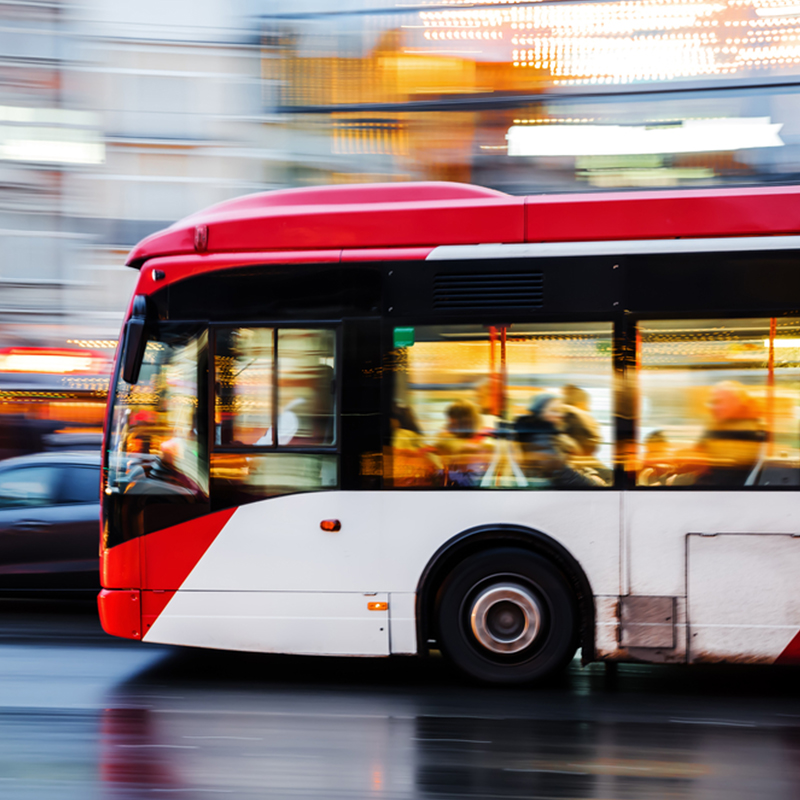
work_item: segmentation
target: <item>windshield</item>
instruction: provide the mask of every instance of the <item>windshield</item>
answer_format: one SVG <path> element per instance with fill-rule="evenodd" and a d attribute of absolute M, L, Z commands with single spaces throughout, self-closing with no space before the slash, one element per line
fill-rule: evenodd
<path fill-rule="evenodd" d="M 207 365 L 207 332 L 195 325 L 160 323 L 155 331 L 150 331 L 137 384 L 128 384 L 119 376 L 113 397 L 107 440 L 107 469 L 104 496 L 105 521 L 104 532 L 107 546 L 190 519 L 208 511 L 207 426 L 206 397 Z"/>

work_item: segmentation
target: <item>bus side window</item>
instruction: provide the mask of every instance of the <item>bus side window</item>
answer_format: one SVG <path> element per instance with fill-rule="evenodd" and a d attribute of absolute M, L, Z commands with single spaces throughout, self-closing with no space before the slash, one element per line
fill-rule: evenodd
<path fill-rule="evenodd" d="M 404 346 L 396 348 L 390 441 L 384 447 L 384 472 L 390 485 L 399 488 L 427 487 L 464 488 L 593 488 L 611 486 L 613 456 L 611 322 L 506 326 L 430 326 L 398 329 L 396 336 Z"/>
<path fill-rule="evenodd" d="M 640 349 L 638 382 L 640 399 L 638 485 L 645 487 L 679 487 L 683 486 L 743 488 L 773 485 L 800 485 L 800 437 L 797 430 L 800 413 L 800 383 L 796 376 L 800 350 L 797 346 L 800 321 L 789 318 L 763 319 L 644 321 L 639 324 Z"/>

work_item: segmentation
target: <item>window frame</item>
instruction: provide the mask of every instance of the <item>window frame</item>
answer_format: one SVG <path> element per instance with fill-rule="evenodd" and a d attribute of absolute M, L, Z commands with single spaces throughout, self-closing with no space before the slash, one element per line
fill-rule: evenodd
<path fill-rule="evenodd" d="M 342 322 L 338 320 L 279 320 L 263 319 L 255 321 L 212 322 L 208 324 L 209 344 L 208 397 L 209 470 L 212 454 L 240 454 L 263 455 L 272 453 L 322 455 L 327 454 L 341 456 L 342 436 L 341 426 L 342 374 L 342 349 L 343 345 Z M 277 345 L 280 330 L 292 329 L 329 330 L 334 331 L 334 402 L 334 443 L 330 445 L 279 445 L 277 434 L 273 439 L 273 443 L 261 445 L 216 445 L 216 369 L 217 337 L 220 330 L 229 330 L 237 328 L 273 329 L 273 358 L 271 426 L 277 433 L 278 403 L 278 363 L 279 353 Z"/>

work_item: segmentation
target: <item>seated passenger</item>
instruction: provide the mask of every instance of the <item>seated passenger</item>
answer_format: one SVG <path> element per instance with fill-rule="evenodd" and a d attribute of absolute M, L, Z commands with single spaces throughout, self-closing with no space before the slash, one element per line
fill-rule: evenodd
<path fill-rule="evenodd" d="M 579 455 L 584 456 L 592 456 L 596 451 L 601 443 L 600 427 L 590 412 L 590 396 L 586 391 L 572 384 L 566 384 L 562 389 L 564 408 L 563 432 L 573 440 L 577 446 Z"/>
<path fill-rule="evenodd" d="M 425 442 L 412 410 L 407 406 L 395 402 L 392 407 L 392 416 L 391 420 L 392 432 L 391 465 L 388 474 L 392 476 L 392 485 L 397 486 L 429 486 L 440 485 L 443 468 L 441 460 Z"/>
<path fill-rule="evenodd" d="M 542 393 L 534 397 L 529 409 L 531 413 L 519 417 L 514 424 L 514 437 L 522 453 L 522 469 L 526 476 L 547 479 L 552 486 L 570 486 L 575 487 L 605 485 L 604 481 L 592 470 L 579 471 L 570 465 L 570 457 L 578 453 L 578 445 L 563 432 L 565 410 L 562 401 L 554 394 Z"/>
<path fill-rule="evenodd" d="M 613 471 L 597 458 L 595 454 L 602 443 L 601 427 L 591 413 L 590 408 L 591 399 L 588 392 L 572 384 L 568 384 L 561 388 L 564 405 L 563 433 L 575 443 L 577 449 L 570 459 L 571 465 L 577 469 L 595 473 L 599 476 L 605 485 L 610 485 L 613 481 Z"/>
<path fill-rule="evenodd" d="M 672 459 L 672 475 L 666 475 L 663 469 L 657 480 L 643 469 L 637 482 L 641 485 L 745 486 L 753 479 L 761 461 L 767 435 L 761 423 L 758 404 L 743 385 L 735 381 L 723 381 L 712 388 L 707 406 L 712 419 L 696 443 L 688 449 L 675 453 Z"/>
<path fill-rule="evenodd" d="M 676 472 L 676 464 L 672 448 L 666 436 L 663 431 L 657 430 L 647 436 L 644 443 L 644 454 L 639 472 L 637 476 L 637 485 L 650 486 L 665 485 Z"/>
<path fill-rule="evenodd" d="M 723 381 L 712 388 L 708 406 L 712 419 L 711 425 L 706 428 L 696 445 L 694 485 L 707 486 L 744 486 L 757 466 L 762 455 L 763 445 L 767 438 L 761 422 L 758 405 L 745 386 L 735 381 Z"/>
<path fill-rule="evenodd" d="M 459 400 L 448 406 L 446 427 L 438 436 L 435 443 L 436 453 L 440 456 L 444 470 L 444 485 L 461 487 L 478 486 L 491 461 L 494 450 L 494 441 L 480 433 L 481 416 L 479 408 L 472 402 L 465 400 Z"/>

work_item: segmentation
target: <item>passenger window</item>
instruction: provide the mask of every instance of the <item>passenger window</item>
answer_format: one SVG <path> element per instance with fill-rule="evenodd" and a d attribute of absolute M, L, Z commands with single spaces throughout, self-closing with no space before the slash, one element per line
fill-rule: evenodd
<path fill-rule="evenodd" d="M 35 507 L 50 505 L 55 502 L 55 487 L 58 473 L 54 467 L 23 467 L 0 472 L 0 508 Z"/>
<path fill-rule="evenodd" d="M 100 478 L 98 469 L 90 467 L 64 467 L 62 471 L 62 483 L 59 493 L 59 502 L 67 504 L 94 504 L 99 503 L 99 484 Z"/>
<path fill-rule="evenodd" d="M 395 329 L 395 377 L 391 421 L 391 439 L 385 446 L 385 476 L 394 487 L 503 488 L 603 488 L 613 484 L 612 364 L 612 326 L 609 322 L 568 324 L 488 326 L 444 326 Z"/>
<path fill-rule="evenodd" d="M 638 485 L 648 487 L 679 487 L 683 486 L 745 488 L 755 486 L 800 485 L 800 382 L 796 373 L 800 356 L 800 320 L 763 318 L 739 320 L 648 321 L 639 323 L 639 450 L 635 467 Z"/>

